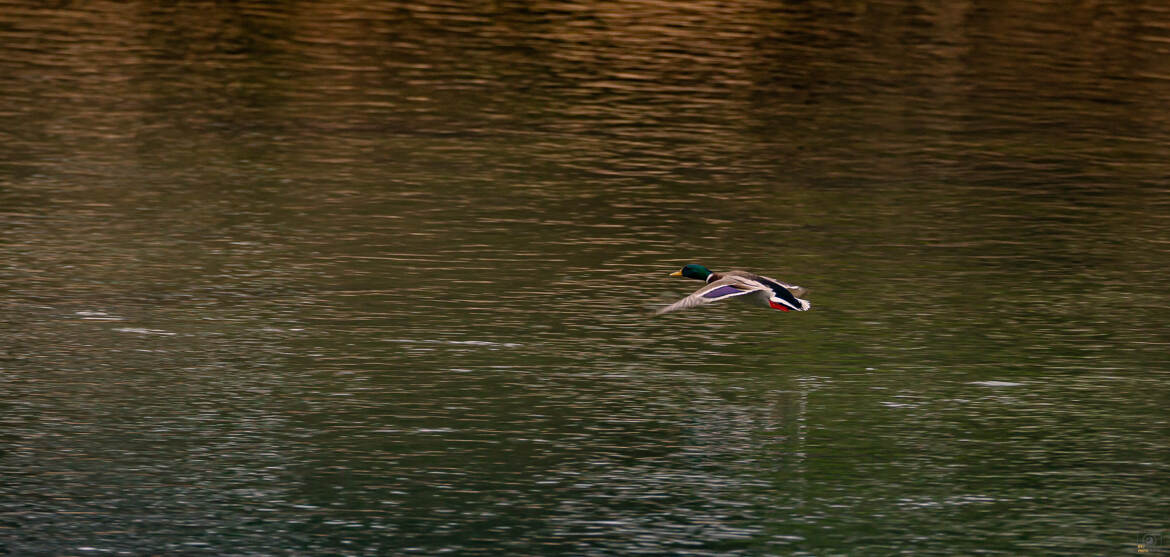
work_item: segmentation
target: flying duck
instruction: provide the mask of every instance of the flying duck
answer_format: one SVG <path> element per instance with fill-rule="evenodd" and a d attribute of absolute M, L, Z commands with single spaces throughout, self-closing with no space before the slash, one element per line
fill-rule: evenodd
<path fill-rule="evenodd" d="M 656 315 L 682 310 L 718 301 L 734 298 L 757 305 L 783 311 L 808 311 L 811 307 L 811 303 L 798 297 L 806 292 L 805 288 L 749 272 L 736 270 L 719 273 L 713 272 L 701 265 L 689 264 L 669 276 L 682 277 L 705 281 L 705 285 L 683 299 L 657 311 Z"/>

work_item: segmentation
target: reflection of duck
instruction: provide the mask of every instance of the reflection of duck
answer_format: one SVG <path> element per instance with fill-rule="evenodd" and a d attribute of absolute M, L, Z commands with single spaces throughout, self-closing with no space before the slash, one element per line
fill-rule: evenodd
<path fill-rule="evenodd" d="M 745 271 L 730 271 L 723 273 L 714 273 L 702 265 L 689 264 L 669 276 L 682 277 L 706 281 L 706 285 L 679 301 L 659 310 L 656 314 L 663 314 L 735 297 L 753 304 L 784 311 L 808 311 L 811 307 L 811 303 L 797 297 L 807 292 L 804 288 Z"/>

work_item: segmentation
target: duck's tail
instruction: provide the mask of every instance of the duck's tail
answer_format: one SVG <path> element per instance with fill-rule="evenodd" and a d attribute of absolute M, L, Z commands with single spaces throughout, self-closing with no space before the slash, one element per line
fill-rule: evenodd
<path fill-rule="evenodd" d="M 811 309 L 811 303 L 806 300 L 794 297 L 790 300 L 772 295 L 769 300 L 770 307 L 782 311 L 807 311 Z"/>

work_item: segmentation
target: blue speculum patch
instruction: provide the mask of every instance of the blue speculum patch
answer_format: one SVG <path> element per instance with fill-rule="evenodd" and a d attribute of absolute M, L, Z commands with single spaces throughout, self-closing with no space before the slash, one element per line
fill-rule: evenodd
<path fill-rule="evenodd" d="M 718 298 L 733 294 L 741 293 L 742 291 L 734 287 L 725 285 L 702 294 L 702 297 L 710 299 Z"/>

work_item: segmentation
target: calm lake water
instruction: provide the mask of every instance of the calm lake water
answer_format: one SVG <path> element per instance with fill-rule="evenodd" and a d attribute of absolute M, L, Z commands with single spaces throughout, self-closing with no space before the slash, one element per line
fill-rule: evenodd
<path fill-rule="evenodd" d="M 1170 72 L 1170 12 L 1162 2 L 718 2 L 508 2 L 125 3 L 0 2 L 0 553 L 16 555 L 637 555 L 1131 554 L 1170 545 Z M 647 315 L 699 285 L 666 276 L 688 262 L 760 272 L 809 287 L 814 312 L 782 313 L 731 303 L 653 318 Z"/>

